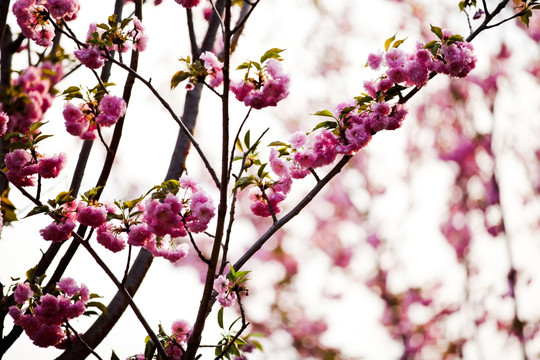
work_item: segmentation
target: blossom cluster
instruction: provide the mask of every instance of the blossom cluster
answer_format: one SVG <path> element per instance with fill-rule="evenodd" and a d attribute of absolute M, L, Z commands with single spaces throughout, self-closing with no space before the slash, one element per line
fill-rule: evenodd
<path fill-rule="evenodd" d="M 77 136 L 84 140 L 96 140 L 98 127 L 109 127 L 115 124 L 120 117 L 124 116 L 127 107 L 126 103 L 123 99 L 110 94 L 106 94 L 99 100 L 95 99 L 76 105 L 70 102 L 66 102 L 63 112 L 63 116 L 65 120 L 66 131 L 72 135 Z"/>
<path fill-rule="evenodd" d="M 183 356 L 188 341 L 191 334 L 192 328 L 191 324 L 184 320 L 175 320 L 171 327 L 172 332 L 170 336 L 166 334 L 162 329 L 160 332 L 161 342 L 168 357 L 172 360 L 181 360 Z M 144 360 L 148 358 L 143 354 L 138 354 L 125 359 L 128 360 Z"/>
<path fill-rule="evenodd" d="M 290 79 L 288 75 L 284 73 L 281 63 L 277 58 L 269 58 L 265 60 L 265 66 L 263 67 L 257 63 L 255 66 L 258 70 L 255 78 L 251 78 L 246 75 L 245 79 L 231 82 L 231 90 L 235 95 L 236 99 L 242 102 L 247 106 L 256 109 L 261 109 L 269 106 L 274 107 L 282 100 L 288 96 L 288 90 Z M 251 66 L 247 65 L 248 71 Z M 244 68 L 247 66 L 242 66 L 239 68 Z M 253 62 L 248 64 L 254 64 Z"/>
<path fill-rule="evenodd" d="M 35 186 L 35 179 L 34 175 L 37 174 L 44 178 L 56 178 L 65 165 L 66 159 L 66 155 L 63 153 L 49 157 L 39 156 L 41 157 L 33 156 L 29 151 L 22 149 L 17 149 L 5 155 L 5 164 L 7 168 L 6 176 L 11 183 L 18 186 Z"/>
<path fill-rule="evenodd" d="M 12 10 L 15 16 L 24 36 L 32 40 L 38 45 L 45 47 L 51 46 L 55 31 L 51 17 L 57 20 L 71 21 L 75 19 L 80 8 L 78 0 L 17 0 L 13 5 Z"/>
<path fill-rule="evenodd" d="M 25 69 L 13 82 L 13 84 L 8 90 L 5 97 L 0 104 L 0 113 L 4 113 L 0 116 L 0 134 L 2 135 L 8 132 L 27 132 L 33 123 L 38 122 L 42 120 L 45 112 L 51 107 L 53 98 L 54 86 L 63 76 L 63 69 L 61 63 L 53 63 L 47 60 L 41 67 L 31 66 Z"/>
<path fill-rule="evenodd" d="M 217 294 L 216 298 L 222 307 L 228 307 L 233 306 L 237 299 L 236 293 L 232 289 L 233 285 L 230 280 L 225 277 L 224 275 L 220 275 L 214 282 L 213 287 Z"/>
<path fill-rule="evenodd" d="M 90 197 L 84 201 L 72 200 L 61 205 L 55 212 L 55 220 L 39 232 L 46 241 L 61 242 L 69 239 L 77 223 L 95 229 L 97 242 L 112 252 L 118 252 L 124 249 L 127 245 L 143 247 L 157 257 L 162 257 L 174 263 L 185 257 L 188 251 L 188 245 L 180 239 L 191 233 L 200 233 L 206 230 L 210 221 L 215 214 L 215 210 L 212 199 L 189 177 L 185 176 L 179 180 L 179 190 L 184 192 L 181 197 L 169 192 L 162 200 L 148 199 L 144 204 L 141 199 L 123 203 L 115 202 L 115 206 L 98 203 Z"/>
<path fill-rule="evenodd" d="M 255 186 L 250 191 L 251 210 L 255 215 L 267 217 L 280 212 L 279 203 L 284 200 L 291 187 L 292 179 L 299 179 L 306 176 L 315 169 L 333 163 L 338 155 L 353 155 L 366 146 L 377 132 L 399 128 L 407 114 L 407 110 L 402 102 L 391 103 L 390 101 L 408 87 L 423 87 L 433 74 L 441 73 L 454 77 L 464 77 L 475 67 L 476 59 L 472 52 L 472 46 L 457 35 L 434 28 L 441 41 L 418 45 L 414 53 L 408 54 L 398 48 L 402 41 L 395 42 L 393 47 L 389 47 L 395 39 L 388 39 L 386 53 L 369 54 L 367 65 L 376 71 L 383 65 L 388 69 L 375 81 L 364 82 L 366 93 L 352 101 L 339 104 L 335 114 L 327 110 L 321 111 L 315 114 L 333 119 L 320 123 L 311 133 L 297 132 L 289 138 L 289 143 L 275 142 L 277 149 L 271 149 L 269 163 L 274 173 L 280 178 L 276 181 L 263 183 L 252 181 Z M 240 85 L 232 84 L 231 88 L 239 100 L 244 100 L 251 96 L 262 96 L 264 85 L 258 95 L 249 92 L 254 83 L 247 81 Z M 279 61 L 273 58 L 268 58 L 267 71 L 271 74 L 281 73 L 276 70 Z"/>
<path fill-rule="evenodd" d="M 109 24 L 91 24 L 87 33 L 85 46 L 73 53 L 82 64 L 91 69 L 98 69 L 104 65 L 106 57 L 106 52 L 115 51 L 122 53 L 127 52 L 130 48 L 130 42 L 135 51 L 143 51 L 147 48 L 148 37 L 145 33 L 145 29 L 140 20 L 136 17 L 122 21 L 122 23 L 118 24 L 114 15 L 109 20 Z"/>
<path fill-rule="evenodd" d="M 83 315 L 91 296 L 87 287 L 83 283 L 80 287 L 72 278 L 63 278 L 57 284 L 56 295 L 50 294 L 41 295 L 36 293 L 30 284 L 26 282 L 17 284 L 13 294 L 16 304 L 9 308 L 9 314 L 13 319 L 15 324 L 21 326 L 28 336 L 36 346 L 44 347 L 55 346 L 59 348 L 65 348 L 66 343 L 71 340 L 62 326 L 65 322 Z M 23 306 L 28 302 L 29 307 Z"/>

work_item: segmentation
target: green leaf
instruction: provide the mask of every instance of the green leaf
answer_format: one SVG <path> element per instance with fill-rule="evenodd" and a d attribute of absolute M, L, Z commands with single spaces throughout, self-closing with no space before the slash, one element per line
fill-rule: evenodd
<path fill-rule="evenodd" d="M 286 143 L 279 141 L 274 141 L 267 145 L 270 146 L 282 146 L 289 147 L 291 146 Z"/>
<path fill-rule="evenodd" d="M 322 122 L 321 122 L 314 127 L 313 130 L 318 130 L 316 129 L 322 128 L 333 129 L 337 127 L 337 122 L 333 121 L 324 121 Z"/>
<path fill-rule="evenodd" d="M 108 16 L 108 23 L 111 25 L 109 26 L 115 27 L 117 22 L 117 15 L 115 14 Z"/>
<path fill-rule="evenodd" d="M 250 130 L 248 130 L 245 135 L 244 138 L 244 143 L 247 149 L 249 149 L 251 147 L 250 142 Z"/>
<path fill-rule="evenodd" d="M 219 325 L 221 329 L 224 329 L 223 320 L 223 313 L 224 308 L 222 306 L 218 312 L 218 318 L 217 316 L 218 321 L 218 325 Z"/>
<path fill-rule="evenodd" d="M 268 163 L 266 163 L 262 164 L 259 168 L 259 169 L 257 173 L 258 177 L 262 179 L 263 178 L 265 177 L 267 173 L 264 173 L 264 170 Z"/>
<path fill-rule="evenodd" d="M 101 24 L 97 24 L 96 27 L 99 28 L 103 29 L 107 31 L 111 28 L 106 24 L 102 23 Z"/>
<path fill-rule="evenodd" d="M 451 44 L 460 41 L 458 42 L 463 42 L 464 39 L 463 38 L 461 35 L 455 34 L 456 35 L 451 35 L 448 40 L 449 41 L 447 42 Z"/>
<path fill-rule="evenodd" d="M 251 62 L 245 62 L 241 64 L 236 68 L 237 70 L 248 69 L 251 67 Z"/>
<path fill-rule="evenodd" d="M 180 83 L 187 79 L 191 76 L 191 73 L 189 72 L 183 71 L 179 71 L 175 73 L 171 79 L 170 86 L 171 89 L 173 89 L 177 87 Z"/>
<path fill-rule="evenodd" d="M 124 19 L 123 19 L 120 26 L 122 29 L 126 27 L 132 20 L 132 18 L 126 18 Z"/>
<path fill-rule="evenodd" d="M 107 315 L 108 313 L 107 306 L 100 302 L 95 301 L 91 301 L 86 304 L 86 307 L 95 307 L 99 309 L 104 315 Z"/>
<path fill-rule="evenodd" d="M 273 48 L 265 52 L 265 54 L 260 58 L 260 62 L 262 63 L 267 60 L 267 59 L 272 58 L 279 60 L 281 60 L 281 58 L 280 53 L 284 51 L 283 49 Z"/>
<path fill-rule="evenodd" d="M 150 337 L 147 337 L 146 342 L 144 356 L 145 356 L 145 360 L 152 360 L 153 357 L 157 347 L 156 346 Z"/>
<path fill-rule="evenodd" d="M 65 191 L 58 194 L 55 199 L 55 204 L 61 205 L 74 200 L 74 199 L 71 195 L 71 190 L 69 191 Z"/>
<path fill-rule="evenodd" d="M 251 176 L 247 177 L 242 177 L 237 180 L 233 189 L 234 192 L 238 188 L 242 190 L 244 189 L 248 186 L 255 183 L 255 179 Z"/>
<path fill-rule="evenodd" d="M 29 129 L 29 132 L 32 133 L 39 129 L 41 127 L 47 123 L 44 122 L 36 122 L 32 124 Z"/>
<path fill-rule="evenodd" d="M 520 18 L 520 19 L 527 27 L 528 29 L 529 25 L 529 22 L 530 18 L 532 15 L 532 11 L 528 9 L 527 10 Z"/>
<path fill-rule="evenodd" d="M 32 268 L 31 267 L 28 271 L 27 269 L 26 275 L 25 273 L 27 279 L 31 282 L 33 282 L 33 280 L 36 268 L 37 268 L 37 266 Z"/>
<path fill-rule="evenodd" d="M 41 135 L 37 136 L 34 140 L 34 144 L 36 144 L 41 141 L 51 137 L 53 137 L 53 135 Z"/>
<path fill-rule="evenodd" d="M 465 0 L 461 0 L 463 1 L 460 1 L 459 6 L 458 4 L 460 11 L 464 11 L 463 10 L 465 6 L 465 2 L 466 4 Z"/>
<path fill-rule="evenodd" d="M 439 39 L 442 39 L 443 37 L 443 33 L 440 27 L 434 26 L 430 24 L 431 30 Z"/>
<path fill-rule="evenodd" d="M 32 209 L 25 217 L 26 218 L 37 214 L 49 212 L 49 207 L 46 205 L 40 205 L 42 206 L 37 206 Z"/>
<path fill-rule="evenodd" d="M 398 48 L 407 38 L 404 39 L 395 41 L 393 45 L 391 46 L 394 48 Z"/>
<path fill-rule="evenodd" d="M 237 148 L 241 151 L 244 152 L 244 150 L 241 142 L 240 139 L 237 139 L 236 144 Z"/>
<path fill-rule="evenodd" d="M 330 111 L 326 110 L 317 111 L 317 112 L 310 115 L 321 116 L 330 117 L 335 118 L 333 114 Z"/>
<path fill-rule="evenodd" d="M 395 39 L 397 34 L 393 34 L 395 35 L 391 37 L 386 40 L 384 44 L 385 46 L 385 51 L 388 51 L 392 43 Z"/>

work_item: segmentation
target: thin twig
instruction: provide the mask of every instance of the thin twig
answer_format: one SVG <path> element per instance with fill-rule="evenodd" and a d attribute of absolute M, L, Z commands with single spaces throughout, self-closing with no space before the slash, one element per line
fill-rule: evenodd
<path fill-rule="evenodd" d="M 145 79 L 135 71 L 129 67 L 119 62 L 113 58 L 107 58 L 111 61 L 122 68 L 130 73 L 148 87 L 148 88 L 161 103 L 169 113 L 173 119 L 180 127 L 188 138 L 199 154 L 206 167 L 214 182 L 219 189 L 220 186 L 220 182 L 214 170 L 205 155 L 200 146 L 184 123 L 176 114 L 170 105 L 159 93 L 148 80 Z"/>
<path fill-rule="evenodd" d="M 73 328 L 67 319 L 64 319 L 65 324 L 68 329 L 71 330 L 76 337 L 78 341 L 82 344 L 99 360 L 104 360 L 85 342 L 76 330 L 76 329 Z"/>

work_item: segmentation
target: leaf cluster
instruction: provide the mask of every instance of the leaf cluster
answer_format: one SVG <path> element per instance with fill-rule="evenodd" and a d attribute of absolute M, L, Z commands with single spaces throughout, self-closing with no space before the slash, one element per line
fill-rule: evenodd
<path fill-rule="evenodd" d="M 189 56 L 185 58 L 180 58 L 179 61 L 185 64 L 186 70 L 181 70 L 176 72 L 171 79 L 170 84 L 170 88 L 173 89 L 177 87 L 180 83 L 188 79 L 190 83 L 194 85 L 200 82 L 203 82 L 207 75 L 209 74 L 202 61 L 198 59 L 192 62 Z"/>
<path fill-rule="evenodd" d="M 131 22 L 132 18 L 126 18 L 119 22 L 116 14 L 114 14 L 110 16 L 109 15 L 107 23 L 101 23 L 96 25 L 97 28 L 103 30 L 101 34 L 97 31 L 93 32 L 87 42 L 90 44 L 95 45 L 101 49 L 111 49 L 116 45 L 119 47 L 129 39 L 129 33 L 123 31 Z"/>

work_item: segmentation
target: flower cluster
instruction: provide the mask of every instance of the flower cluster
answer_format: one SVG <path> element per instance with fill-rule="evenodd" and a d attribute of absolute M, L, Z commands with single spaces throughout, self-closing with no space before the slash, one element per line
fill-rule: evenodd
<path fill-rule="evenodd" d="M 54 34 L 54 28 L 51 17 L 57 20 L 62 20 L 69 21 L 75 19 L 80 7 L 77 0 L 17 0 L 13 5 L 12 10 L 15 16 L 24 36 L 36 42 L 37 45 L 47 47 L 51 45 Z"/>
<path fill-rule="evenodd" d="M 35 186 L 35 180 L 34 175 L 37 174 L 44 178 L 53 178 L 57 177 L 64 166 L 66 161 L 66 155 L 63 153 L 49 157 L 41 157 L 34 156 L 28 151 L 21 149 L 17 149 L 5 155 L 5 164 L 7 168 L 6 175 L 9 181 L 15 185 L 22 186 Z"/>
<path fill-rule="evenodd" d="M 231 82 L 231 90 L 235 95 L 236 99 L 244 103 L 245 105 L 255 109 L 260 109 L 271 106 L 275 108 L 276 104 L 288 96 L 288 89 L 290 80 L 288 75 L 284 74 L 279 58 L 270 57 L 260 62 L 266 65 L 264 67 L 259 63 L 251 62 L 242 64 L 238 69 L 248 69 L 248 72 L 243 80 Z M 253 66 L 257 69 L 256 78 L 249 77 L 249 69 Z"/>
<path fill-rule="evenodd" d="M 187 255 L 188 248 L 186 243 L 181 242 L 179 238 L 188 236 L 188 232 L 195 233 L 200 233 L 206 230 L 215 213 L 215 208 L 212 200 L 193 180 L 186 176 L 180 179 L 179 186 L 184 192 L 182 198 L 169 192 L 162 201 L 151 199 L 147 201 L 141 226 L 137 230 L 140 235 L 133 235 L 134 243 L 136 238 L 143 237 L 147 230 L 152 235 L 144 246 L 155 256 L 163 257 L 175 263 Z"/>
<path fill-rule="evenodd" d="M 56 220 L 44 228 L 40 230 L 40 234 L 44 240 L 55 242 L 61 242 L 69 239 L 76 225 L 77 217 L 77 209 L 81 203 L 75 201 L 63 203 L 56 212 Z"/>
<path fill-rule="evenodd" d="M 86 46 L 81 49 L 74 52 L 75 55 L 81 63 L 91 69 L 97 69 L 104 65 L 106 57 L 105 52 L 113 51 L 117 51 L 121 53 L 127 52 L 130 48 L 130 43 L 132 43 L 133 49 L 137 51 L 144 51 L 147 46 L 148 38 L 145 33 L 145 29 L 140 20 L 136 17 L 126 19 L 120 23 L 117 23 L 115 14 L 109 18 L 108 24 L 91 24 L 87 33 L 86 42 Z"/>
<path fill-rule="evenodd" d="M 155 199 L 150 199 L 143 204 L 143 197 L 130 201 L 120 202 L 116 201 L 115 206 L 98 203 L 95 198 L 99 189 L 95 188 L 82 195 L 83 201 L 79 201 L 70 197 L 68 193 L 62 193 L 57 197 L 54 210 L 36 210 L 51 212 L 55 220 L 39 232 L 43 238 L 48 241 L 59 242 L 67 240 L 71 235 L 77 223 L 85 226 L 89 226 L 95 229 L 97 242 L 112 252 L 118 252 L 124 249 L 127 245 L 144 247 L 156 257 L 162 257 L 174 263 L 185 257 L 188 252 L 188 245 L 180 239 L 191 233 L 200 233 L 206 230 L 210 221 L 215 214 L 215 210 L 212 199 L 189 177 L 185 176 L 178 181 L 171 180 L 154 188 L 160 190 L 155 194 Z M 179 191 L 183 191 L 182 196 L 177 196 Z"/>
<path fill-rule="evenodd" d="M 178 320 L 173 323 L 171 327 L 172 333 L 170 337 L 166 341 L 164 345 L 164 349 L 169 357 L 174 360 L 181 360 L 183 356 L 183 349 L 185 349 L 192 330 L 192 326 L 186 321 L 182 320 Z"/>
<path fill-rule="evenodd" d="M 204 62 L 204 66 L 208 74 L 209 78 L 209 85 L 213 87 L 219 86 L 223 81 L 223 63 L 218 59 L 214 53 L 208 51 L 201 54 L 200 59 Z"/>
<path fill-rule="evenodd" d="M 220 275 L 214 282 L 213 288 L 217 293 L 216 297 L 219 303 L 223 307 L 228 307 L 232 306 L 236 302 L 237 298 L 236 293 L 232 291 L 231 281 L 224 276 L 225 275 Z"/>
<path fill-rule="evenodd" d="M 6 96 L 0 106 L 0 112 L 4 113 L 0 122 L 1 130 L 8 132 L 27 132 L 33 123 L 41 121 L 45 112 L 49 109 L 52 104 L 54 90 L 54 85 L 63 77 L 63 69 L 60 63 L 52 63 L 46 60 L 41 67 L 30 66 L 23 71 L 20 76 L 13 81 L 13 85 L 6 91 Z"/>
<path fill-rule="evenodd" d="M 33 286 L 28 283 L 18 283 L 14 292 L 14 298 L 17 305 L 14 305 L 9 308 L 9 314 L 13 319 L 15 324 L 21 326 L 36 346 L 45 347 L 53 346 L 62 347 L 64 342 L 69 341 L 66 331 L 61 327 L 65 322 L 78 317 L 84 314 L 89 300 L 91 296 L 88 289 L 84 284 L 78 286 L 74 280 L 70 278 L 63 278 L 57 284 L 56 295 L 50 294 L 40 295 L 35 292 Z M 28 301 L 29 307 L 23 307 Z"/>
<path fill-rule="evenodd" d="M 72 135 L 77 136 L 84 140 L 95 140 L 97 137 L 97 127 L 109 127 L 113 125 L 125 114 L 126 108 L 126 102 L 121 98 L 106 93 L 101 99 L 92 100 L 76 105 L 70 102 L 66 102 L 63 112 L 63 116 L 65 120 L 66 131 Z"/>

